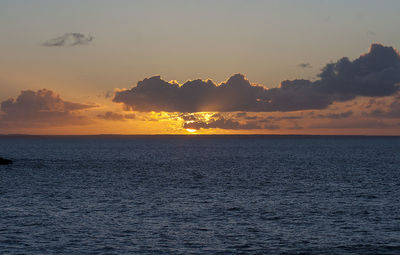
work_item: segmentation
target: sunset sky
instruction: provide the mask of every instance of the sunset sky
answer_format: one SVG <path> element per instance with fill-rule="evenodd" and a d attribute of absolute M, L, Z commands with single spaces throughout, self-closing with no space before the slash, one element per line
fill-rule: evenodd
<path fill-rule="evenodd" d="M 44 0 L 29 1 L 1 0 L 0 7 L 0 134 L 252 134 L 333 134 L 400 135 L 400 56 L 396 49 L 400 49 L 400 1 L 339 0 L 335 1 L 321 0 L 277 1 L 227 0 L 210 1 L 168 0 L 70 0 L 66 1 Z"/>

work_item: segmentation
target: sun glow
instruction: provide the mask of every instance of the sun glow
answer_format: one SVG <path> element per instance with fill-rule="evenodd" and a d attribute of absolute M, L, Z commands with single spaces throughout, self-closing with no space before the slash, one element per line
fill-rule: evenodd
<path fill-rule="evenodd" d="M 197 131 L 196 129 L 192 129 L 189 128 L 185 130 L 189 132 L 189 133 L 193 133 Z"/>

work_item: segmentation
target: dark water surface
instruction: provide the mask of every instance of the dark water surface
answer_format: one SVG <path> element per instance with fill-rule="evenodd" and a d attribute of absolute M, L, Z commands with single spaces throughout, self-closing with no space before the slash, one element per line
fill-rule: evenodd
<path fill-rule="evenodd" d="M 386 137 L 329 137 L 219 136 L 207 137 L 159 136 L 153 137 L 0 137 L 0 156 L 16 160 L 12 166 L 0 166 L 0 254 L 385 254 L 400 254 L 400 138 Z"/>

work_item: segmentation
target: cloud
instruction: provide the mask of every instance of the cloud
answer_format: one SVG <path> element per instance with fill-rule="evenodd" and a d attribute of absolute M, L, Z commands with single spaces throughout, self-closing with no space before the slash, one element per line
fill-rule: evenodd
<path fill-rule="evenodd" d="M 240 112 L 235 114 L 236 118 L 241 118 L 247 120 L 255 120 L 259 118 L 258 116 L 252 115 L 247 114 L 249 113 L 244 112 Z"/>
<path fill-rule="evenodd" d="M 60 47 L 67 46 L 71 47 L 80 45 L 84 45 L 89 43 L 93 40 L 93 36 L 86 35 L 79 33 L 67 33 L 63 35 L 49 40 L 44 43 L 43 42 L 43 46 L 50 47 Z"/>
<path fill-rule="evenodd" d="M 106 98 L 112 98 L 114 96 L 114 92 L 112 91 L 107 91 L 104 96 Z"/>
<path fill-rule="evenodd" d="M 310 128 L 321 129 L 370 129 L 375 128 L 379 129 L 386 128 L 398 128 L 400 127 L 400 123 L 387 123 L 380 120 L 351 120 L 349 121 L 336 122 L 320 123 L 311 125 Z"/>
<path fill-rule="evenodd" d="M 245 114 L 239 114 L 215 113 L 216 114 L 208 113 L 189 113 L 185 114 L 180 114 L 178 117 L 184 121 L 182 128 L 187 129 L 194 129 L 198 130 L 203 129 L 214 129 L 237 130 L 245 130 L 268 129 L 274 130 L 280 128 L 280 126 L 270 123 L 265 123 L 257 121 L 257 118 L 251 118 Z"/>
<path fill-rule="evenodd" d="M 188 122 L 184 123 L 183 128 L 188 129 L 194 129 L 198 130 L 203 129 L 215 129 L 213 128 L 232 130 L 246 130 L 261 129 L 265 128 L 261 126 L 256 123 L 241 123 L 237 121 L 230 119 L 226 119 L 223 117 L 219 117 L 221 118 L 214 119 L 208 122 L 199 120 L 192 122 Z"/>
<path fill-rule="evenodd" d="M 293 130 L 300 130 L 304 128 L 297 123 L 294 123 L 294 125 L 289 127 L 288 128 L 288 129 Z"/>
<path fill-rule="evenodd" d="M 322 114 L 314 115 L 314 113 L 311 114 L 311 118 L 318 119 L 339 119 L 351 117 L 353 115 L 353 111 L 349 110 L 349 111 L 338 113 L 332 113 Z"/>
<path fill-rule="evenodd" d="M 237 111 L 260 112 L 271 112 L 278 111 L 282 112 L 317 109 L 324 109 L 335 102 L 342 102 L 352 100 L 357 97 L 380 97 L 393 95 L 399 90 L 400 76 L 400 55 L 393 47 L 386 47 L 379 44 L 372 44 L 369 52 L 352 61 L 345 57 L 334 63 L 327 64 L 319 75 L 319 79 L 315 81 L 305 80 L 291 80 L 283 81 L 279 87 L 268 89 L 262 86 L 252 84 L 241 74 L 235 74 L 226 81 L 218 85 L 210 80 L 192 80 L 180 85 L 175 82 L 166 82 L 158 76 L 151 77 L 138 82 L 137 86 L 130 89 L 121 90 L 116 92 L 113 101 L 118 103 L 122 103 L 128 108 L 138 111 L 146 112 L 153 111 L 180 112 L 232 112 Z"/>
<path fill-rule="evenodd" d="M 302 119 L 305 117 L 301 115 L 298 115 L 294 116 L 270 116 L 265 118 L 259 121 L 268 122 L 272 120 L 276 121 L 285 120 L 295 120 Z"/>
<path fill-rule="evenodd" d="M 15 99 L 11 98 L 0 103 L 1 108 L 0 121 L 4 124 L 6 121 L 10 126 L 10 123 L 22 125 L 26 127 L 30 125 L 37 125 L 41 126 L 46 125 L 84 124 L 88 123 L 88 119 L 75 113 L 78 111 L 96 107 L 95 105 L 76 103 L 63 100 L 59 95 L 50 90 L 43 89 L 37 91 L 27 90 L 21 91 L 20 95 Z"/>
<path fill-rule="evenodd" d="M 127 114 L 125 115 L 109 111 L 103 114 L 98 114 L 97 117 L 104 120 L 117 121 L 125 121 L 129 119 L 135 119 L 136 117 L 136 115 L 134 114 Z"/>
<path fill-rule="evenodd" d="M 386 106 L 387 105 L 382 103 L 384 102 L 374 101 L 373 103 L 378 106 L 385 106 L 383 107 L 375 108 L 375 109 L 368 113 L 363 113 L 363 116 L 367 117 L 384 118 L 400 118 L 400 95 L 396 96 L 392 102 L 391 102 Z"/>
<path fill-rule="evenodd" d="M 310 63 L 301 63 L 297 66 L 299 67 L 304 68 L 311 68 L 312 67 Z"/>
<path fill-rule="evenodd" d="M 124 115 L 116 113 L 109 111 L 110 112 L 105 112 L 107 113 L 97 115 L 98 118 L 106 120 L 119 121 L 123 121 L 125 120 Z"/>
<path fill-rule="evenodd" d="M 142 111 L 146 112 L 151 111 L 182 112 L 200 112 L 221 111 L 225 112 L 246 110 L 257 107 L 257 98 L 267 90 L 260 86 L 251 85 L 241 74 L 236 74 L 223 83 L 218 86 L 210 80 L 197 80 L 189 81 L 180 86 L 177 84 L 164 81 L 158 75 L 138 82 L 137 87 L 127 90 L 116 91 L 113 101 L 119 103 L 123 103 L 137 111 Z"/>

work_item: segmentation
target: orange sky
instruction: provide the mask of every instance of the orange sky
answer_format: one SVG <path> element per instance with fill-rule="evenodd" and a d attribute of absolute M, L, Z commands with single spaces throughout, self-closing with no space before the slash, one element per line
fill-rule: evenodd
<path fill-rule="evenodd" d="M 361 0 L 328 2 L 311 0 L 303 2 L 283 1 L 167 1 L 86 1 L 50 2 L 42 0 L 21 4 L 16 1 L 7 0 L 0 2 L 0 32 L 3 36 L 0 45 L 0 134 L 323 134 L 400 135 L 400 56 L 396 48 L 400 47 L 400 36 L 398 32 L 400 1 L 388 1 L 382 4 L 378 1 L 368 4 Z"/>
<path fill-rule="evenodd" d="M 336 102 L 325 109 L 319 110 L 305 110 L 285 112 L 246 112 L 242 111 L 226 112 L 202 112 L 192 113 L 170 112 L 140 112 L 127 108 L 122 105 L 105 100 L 106 103 L 92 102 L 81 102 L 67 111 L 63 103 L 67 102 L 54 92 L 48 90 L 40 92 L 43 100 L 43 94 L 49 94 L 51 98 L 56 98 L 55 102 L 48 103 L 50 110 L 40 110 L 40 112 L 46 114 L 41 117 L 27 115 L 24 117 L 10 120 L 3 117 L 1 129 L 3 134 L 39 134 L 43 135 L 50 134 L 59 135 L 72 134 L 76 135 L 103 134 L 233 134 L 276 134 L 351 135 L 400 135 L 399 117 L 389 117 L 374 116 L 373 112 L 382 109 L 388 113 L 391 105 L 399 99 L 394 96 L 382 97 L 378 99 L 373 99 L 365 97 L 360 97 L 348 102 Z M 208 123 L 209 127 L 198 128 L 189 126 L 195 122 Z M 29 91 L 37 96 L 39 92 Z M 214 127 L 212 123 L 217 123 Z M 14 99 L 14 103 L 18 101 Z"/>

